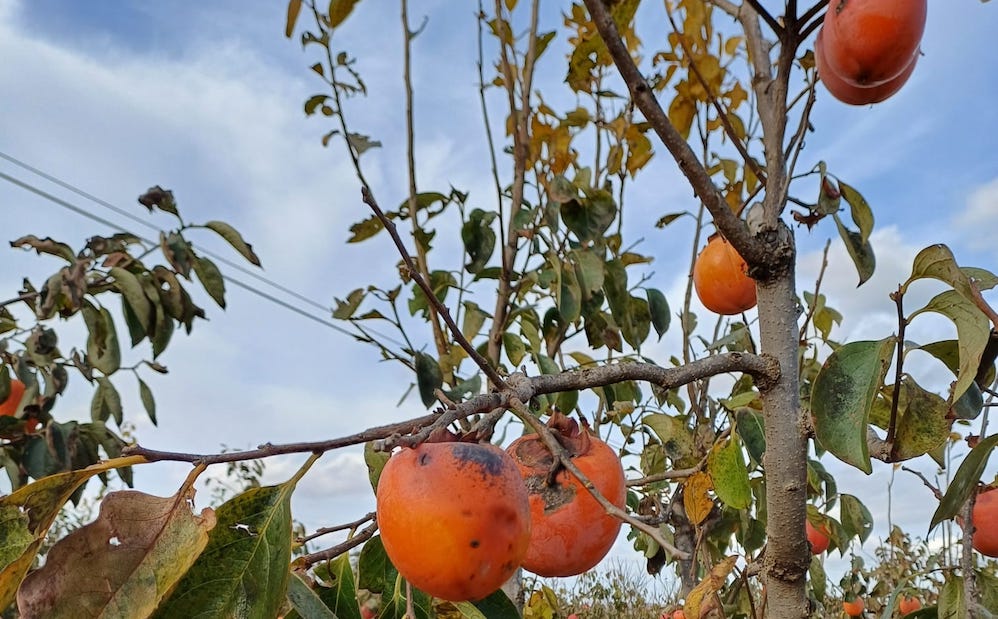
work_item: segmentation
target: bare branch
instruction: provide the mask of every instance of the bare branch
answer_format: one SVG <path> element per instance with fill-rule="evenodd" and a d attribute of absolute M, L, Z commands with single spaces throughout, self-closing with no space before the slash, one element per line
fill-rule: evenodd
<path fill-rule="evenodd" d="M 302 556 L 295 560 L 292 564 L 292 569 L 301 568 L 306 569 L 318 563 L 332 559 L 360 545 L 375 535 L 378 529 L 376 521 L 362 530 L 352 537 L 337 545 L 324 550 Z"/>
<path fill-rule="evenodd" d="M 761 3 L 759 0 L 744 0 L 767 24 L 777 35 L 781 39 L 785 31 L 784 27 L 777 21 Z"/>
<path fill-rule="evenodd" d="M 301 544 L 328 534 L 346 530 L 353 531 L 366 522 L 374 520 L 375 516 L 375 512 L 370 512 L 362 517 L 352 522 L 330 527 L 323 527 L 318 529 L 313 533 L 298 540 Z"/>

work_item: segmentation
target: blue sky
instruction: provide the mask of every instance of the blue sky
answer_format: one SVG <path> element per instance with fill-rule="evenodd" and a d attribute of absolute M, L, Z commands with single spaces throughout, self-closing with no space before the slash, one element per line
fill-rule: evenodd
<path fill-rule="evenodd" d="M 0 1 L 0 149 L 110 202 L 142 214 L 134 198 L 154 183 L 173 189 L 187 220 L 224 219 L 240 229 L 262 257 L 266 276 L 324 304 L 367 282 L 392 283 L 398 258 L 385 239 L 345 246 L 349 224 L 366 216 L 356 181 L 340 147 L 322 148 L 318 139 L 328 126 L 302 115 L 302 101 L 321 89 L 306 67 L 315 61 L 283 36 L 284 2 L 80 3 L 64 0 Z M 934 242 L 948 243 L 961 263 L 998 270 L 998 246 L 991 237 L 998 211 L 998 150 L 994 145 L 998 65 L 989 55 L 998 20 L 995 7 L 970 0 L 931 3 L 919 67 L 901 94 L 879 106 L 851 109 L 821 91 L 800 169 L 821 160 L 866 196 L 876 215 L 877 275 L 861 289 L 831 225 L 800 233 L 800 289 L 811 288 L 825 240 L 833 236 L 832 264 L 822 289 L 845 316 L 843 339 L 881 338 L 896 328 L 888 293 L 905 279 L 917 249 Z M 230 285 L 228 310 L 219 310 L 202 297 L 211 321 L 198 324 L 192 338 L 175 337 L 163 359 L 172 372 L 148 379 L 159 401 L 160 427 L 144 422 L 136 390 L 125 377 L 119 386 L 143 444 L 164 449 L 209 452 L 228 447 L 333 437 L 422 412 L 414 399 L 395 407 L 411 378 L 401 367 L 380 362 L 376 351 Z M 412 22 L 431 17 L 416 42 L 417 151 L 421 188 L 446 191 L 451 185 L 493 201 L 476 91 L 474 8 L 436 0 L 412 4 Z M 372 96 L 349 107 L 352 128 L 382 141 L 385 146 L 363 156 L 367 173 L 382 204 L 397 205 L 406 193 L 398 15 L 393 3 L 365 2 L 338 35 L 341 47 L 358 57 Z M 690 228 L 680 222 L 661 231 L 651 225 L 663 214 L 696 207 L 689 189 L 660 148 L 660 155 L 630 191 L 629 236 L 645 238 L 641 250 L 654 256 L 653 281 L 675 306 L 680 304 Z M 358 452 L 329 453 L 305 480 L 295 500 L 297 515 L 313 528 L 353 519 L 374 506 Z M 30 233 L 80 243 L 86 236 L 107 231 L 8 184 L 0 183 L 5 241 Z M 932 496 L 911 476 L 898 477 L 895 520 L 917 533 L 924 532 Z M 889 467 L 880 465 L 872 479 L 841 466 L 840 489 L 854 491 L 871 507 L 883 528 Z M 56 263 L 20 252 L 0 251 L 0 290 L 15 292 L 23 275 L 44 276 Z M 156 464 L 136 471 L 139 488 L 162 494 L 173 492 L 187 470 L 182 465 Z M 549 50 L 540 72 L 558 104 L 573 101 L 562 87 L 563 48 Z M 646 45 L 667 28 L 659 4 L 645 2 L 639 17 Z M 0 160 L 0 169 L 118 221 L 115 216 Z M 58 415 L 87 417 L 87 389 L 76 379 Z M 268 461 L 268 480 L 286 478 L 301 459 Z M 939 323 L 928 323 L 921 340 L 951 336 Z M 914 290 L 911 308 L 934 292 L 927 286 Z M 228 250 L 208 236 L 194 238 L 221 254 Z M 549 30 L 561 24 L 553 8 L 545 17 Z M 656 350 L 663 360 L 669 355 L 670 335 Z M 816 191 L 809 185 L 796 191 L 809 200 Z M 915 466 L 930 475 L 933 465 L 919 461 Z M 173 222 L 156 216 L 149 221 L 165 227 Z"/>

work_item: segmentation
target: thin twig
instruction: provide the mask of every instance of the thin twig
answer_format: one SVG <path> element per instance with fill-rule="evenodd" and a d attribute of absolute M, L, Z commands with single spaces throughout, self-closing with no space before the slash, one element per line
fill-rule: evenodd
<path fill-rule="evenodd" d="M 384 213 L 371 193 L 365 185 L 362 189 L 363 201 L 370 207 L 389 233 L 413 279 L 424 293 L 430 306 L 434 307 L 450 331 L 452 336 L 484 373 L 491 383 L 496 386 L 504 385 L 504 381 L 496 371 L 464 336 L 461 330 L 454 321 L 446 307 L 439 300 L 429 283 L 418 269 L 398 233 L 395 224 Z"/>
<path fill-rule="evenodd" d="M 894 387 L 892 395 L 890 416 L 890 420 L 886 437 L 886 442 L 890 446 L 892 459 L 895 454 L 895 440 L 897 428 L 897 419 L 903 371 L 905 332 L 908 322 L 904 315 L 903 308 L 903 289 L 899 286 L 898 290 L 890 295 L 896 306 L 898 321 L 897 350 Z"/>
<path fill-rule="evenodd" d="M 675 479 L 684 479 L 688 477 L 698 470 L 697 468 L 690 468 L 688 469 L 675 469 L 639 478 L 626 480 L 626 486 L 631 487 L 643 486 L 651 483 Z"/>
<path fill-rule="evenodd" d="M 943 493 L 928 480 L 922 473 L 902 465 L 901 469 L 918 477 L 922 482 L 933 494 L 937 500 L 941 501 L 943 497 Z"/>
<path fill-rule="evenodd" d="M 375 522 L 360 531 L 355 535 L 341 543 L 327 549 L 308 554 L 298 558 L 292 564 L 293 568 L 301 567 L 306 568 L 321 562 L 330 560 L 360 545 L 374 536 L 378 529 L 378 524 Z"/>
<path fill-rule="evenodd" d="M 763 7 L 759 0 L 745 0 L 750 7 L 765 21 L 777 36 L 779 38 L 783 38 L 785 29 L 769 12 L 765 7 Z"/>
<path fill-rule="evenodd" d="M 814 291 L 814 301 L 810 306 L 800 329 L 800 337 L 801 345 L 804 345 L 806 341 L 806 332 L 812 319 L 818 305 L 818 299 L 823 278 L 828 265 L 828 256 L 831 240 L 826 241 L 822 256 L 822 263 L 816 281 Z"/>
<path fill-rule="evenodd" d="M 355 530 L 364 523 L 374 520 L 375 516 L 375 512 L 371 512 L 352 522 L 330 527 L 323 527 L 318 529 L 313 533 L 299 539 L 300 543 L 306 543 L 324 535 L 346 530 Z"/>

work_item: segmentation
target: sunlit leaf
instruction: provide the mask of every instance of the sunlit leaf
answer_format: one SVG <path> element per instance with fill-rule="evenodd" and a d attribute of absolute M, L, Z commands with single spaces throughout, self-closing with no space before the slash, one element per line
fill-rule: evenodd
<path fill-rule="evenodd" d="M 954 518 L 975 489 L 984 472 L 991 454 L 998 442 L 998 434 L 994 434 L 980 441 L 964 458 L 950 482 L 939 505 L 933 514 L 929 527 L 929 532 L 938 524 L 944 520 Z"/>
<path fill-rule="evenodd" d="M 953 290 L 947 290 L 933 297 L 926 306 L 912 313 L 909 320 L 922 313 L 927 312 L 939 313 L 950 319 L 956 326 L 958 335 L 959 365 L 956 384 L 952 388 L 950 402 L 962 395 L 974 380 L 976 376 L 981 357 L 990 337 L 990 322 L 983 312 L 972 302 Z"/>
<path fill-rule="evenodd" d="M 724 587 L 724 583 L 735 566 L 738 558 L 737 556 L 729 556 L 714 565 L 703 580 L 687 594 L 684 609 L 688 617 L 701 617 L 701 607 Z"/>
<path fill-rule="evenodd" d="M 712 488 L 711 476 L 707 473 L 702 471 L 698 471 L 689 476 L 683 484 L 683 502 L 686 514 L 692 524 L 698 525 L 706 519 L 714 505 L 713 500 L 709 497 L 709 492 Z"/>
<path fill-rule="evenodd" d="M 860 243 L 867 243 L 874 226 L 874 219 L 872 210 L 862 195 L 853 187 L 839 180 L 837 185 L 842 196 L 850 206 L 852 219 L 859 229 Z"/>

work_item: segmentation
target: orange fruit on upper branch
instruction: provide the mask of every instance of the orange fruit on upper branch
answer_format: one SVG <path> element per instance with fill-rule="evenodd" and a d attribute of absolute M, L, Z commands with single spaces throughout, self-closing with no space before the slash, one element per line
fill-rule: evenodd
<path fill-rule="evenodd" d="M 849 105 L 866 105 L 882 102 L 899 91 L 913 74 L 918 58 L 918 52 L 911 58 L 910 62 L 900 74 L 879 85 L 869 86 L 858 86 L 851 83 L 833 70 L 828 64 L 824 38 L 823 28 L 818 34 L 815 45 L 815 58 L 818 76 L 830 94 L 838 100 Z"/>
<path fill-rule="evenodd" d="M 5 416 L 14 415 L 17 411 L 26 388 L 25 384 L 21 381 L 17 379 L 11 379 L 10 384 L 10 389 L 8 397 L 0 404 L 0 416 Z"/>
<path fill-rule="evenodd" d="M 921 609 L 922 605 L 920 601 L 917 597 L 909 596 L 906 595 L 901 597 L 898 607 L 899 610 L 903 615 L 911 613 L 917 610 Z"/>
<path fill-rule="evenodd" d="M 389 459 L 382 472 L 377 489 L 377 519 L 385 551 L 400 574 L 414 586 L 433 596 L 449 601 L 475 601 L 490 595 L 515 573 L 526 553 L 530 538 L 530 508 L 525 487 L 516 465 L 507 453 L 495 445 L 457 442 L 423 443 L 415 448 L 404 448 Z"/>
<path fill-rule="evenodd" d="M 747 264 L 734 247 L 718 234 L 709 240 L 694 262 L 693 274 L 694 286 L 701 303 L 709 310 L 722 315 L 733 315 L 741 313 L 755 306 L 757 301 L 755 281 L 747 275 Z"/>
<path fill-rule="evenodd" d="M 850 616 L 861 616 L 865 608 L 865 603 L 862 597 L 857 597 L 850 601 L 843 601 L 843 609 L 846 614 Z"/>
<path fill-rule="evenodd" d="M 928 0 L 830 0 L 823 23 L 825 51 L 828 65 L 836 75 L 854 86 L 877 86 L 897 77 L 908 68 L 917 52 L 925 27 Z"/>
<path fill-rule="evenodd" d="M 574 475 L 563 469 L 557 470 L 553 454 L 535 433 L 518 438 L 507 449 L 519 467 L 529 494 L 532 528 L 529 548 L 521 566 L 534 573 L 546 577 L 578 575 L 597 565 L 609 551 L 617 537 L 622 522 L 607 512 Z M 555 412 L 548 424 L 574 463 L 604 497 L 619 508 L 625 506 L 626 486 L 622 465 L 615 452 L 604 442 L 561 413 Z"/>
<path fill-rule="evenodd" d="M 806 521 L 806 530 L 807 538 L 810 544 L 812 554 L 818 555 L 826 551 L 830 544 L 830 538 L 827 531 L 824 527 L 815 527 L 810 521 Z"/>
<path fill-rule="evenodd" d="M 972 546 L 980 553 L 990 557 L 998 557 L 998 488 L 992 488 L 982 492 L 977 495 L 972 515 L 975 529 L 972 540 Z"/>

